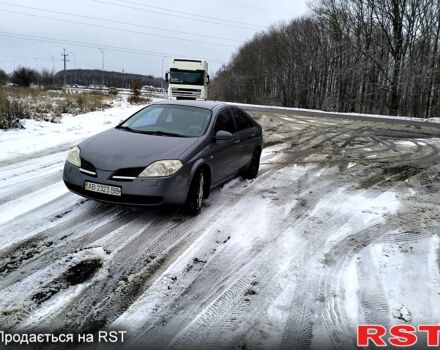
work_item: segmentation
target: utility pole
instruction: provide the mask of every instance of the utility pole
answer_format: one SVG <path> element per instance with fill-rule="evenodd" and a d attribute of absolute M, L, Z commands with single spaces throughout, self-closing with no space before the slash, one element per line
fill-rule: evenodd
<path fill-rule="evenodd" d="M 66 88 L 66 83 L 67 79 L 66 72 L 66 62 L 68 62 L 67 58 L 68 56 L 68 54 L 66 54 L 66 49 L 63 49 L 63 53 L 61 55 L 63 56 L 64 68 L 64 81 L 63 85 L 65 90 Z"/>
<path fill-rule="evenodd" d="M 52 73 L 55 73 L 55 64 L 54 60 L 55 62 L 54 56 L 50 55 L 50 56 L 52 60 Z"/>
<path fill-rule="evenodd" d="M 169 56 L 163 56 L 162 59 L 162 70 L 161 83 L 162 93 L 164 93 L 164 63 L 165 59 Z"/>
<path fill-rule="evenodd" d="M 39 61 L 38 57 L 33 57 L 33 59 L 34 59 L 36 63 L 37 71 L 39 71 Z"/>
<path fill-rule="evenodd" d="M 121 86 L 122 90 L 124 87 L 124 69 L 122 69 L 122 73 Z"/>
<path fill-rule="evenodd" d="M 68 51 L 69 53 L 73 55 L 74 59 L 74 67 L 75 71 L 74 76 L 74 84 L 77 84 L 77 75 L 76 68 L 77 70 L 76 59 L 76 54 L 73 52 L 69 50 Z"/>
<path fill-rule="evenodd" d="M 104 85 L 104 50 L 100 48 L 98 49 L 101 51 L 102 55 L 102 78 L 101 76 L 102 81 L 101 84 L 103 89 Z"/>

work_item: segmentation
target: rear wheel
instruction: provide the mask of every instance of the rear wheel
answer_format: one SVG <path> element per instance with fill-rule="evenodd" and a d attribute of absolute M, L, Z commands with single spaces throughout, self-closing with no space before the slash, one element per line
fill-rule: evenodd
<path fill-rule="evenodd" d="M 256 149 L 253 154 L 251 161 L 248 166 L 247 168 L 241 176 L 245 179 L 252 179 L 256 178 L 259 170 L 260 159 L 261 151 L 258 149 Z"/>
<path fill-rule="evenodd" d="M 187 199 L 185 204 L 185 208 L 188 214 L 193 215 L 198 215 L 201 211 L 204 194 L 204 175 L 202 171 L 195 175 L 190 187 Z"/>

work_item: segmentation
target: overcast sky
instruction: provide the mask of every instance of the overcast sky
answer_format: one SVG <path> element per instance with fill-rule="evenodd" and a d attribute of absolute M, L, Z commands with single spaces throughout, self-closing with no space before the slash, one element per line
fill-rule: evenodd
<path fill-rule="evenodd" d="M 305 0 L 193 0 L 189 1 L 171 0 L 0 0 L 0 67 L 10 73 L 17 66 L 26 66 L 52 69 L 52 64 L 57 72 L 62 69 L 62 52 L 64 47 L 69 55 L 67 68 L 81 68 L 86 69 L 101 68 L 103 55 L 99 48 L 104 49 L 104 69 L 160 76 L 163 62 L 165 72 L 169 63 L 169 57 L 181 57 L 202 58 L 208 60 L 210 73 L 214 73 L 222 64 L 227 62 L 241 43 L 251 38 L 255 32 L 261 31 L 273 24 L 306 14 L 308 10 Z"/>

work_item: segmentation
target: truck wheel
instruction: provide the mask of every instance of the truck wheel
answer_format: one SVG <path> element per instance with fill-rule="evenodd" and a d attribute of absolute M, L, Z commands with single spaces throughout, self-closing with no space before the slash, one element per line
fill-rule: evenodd
<path fill-rule="evenodd" d="M 204 175 L 202 170 L 195 175 L 190 187 L 185 205 L 186 212 L 191 215 L 195 216 L 199 214 L 201 211 L 204 194 Z"/>

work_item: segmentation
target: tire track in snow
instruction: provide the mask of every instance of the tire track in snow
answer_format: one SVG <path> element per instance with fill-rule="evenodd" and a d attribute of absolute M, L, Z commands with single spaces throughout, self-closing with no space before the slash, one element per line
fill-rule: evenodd
<path fill-rule="evenodd" d="M 207 309 L 203 308 L 195 314 L 184 314 L 171 320 L 166 323 L 167 328 L 161 331 L 164 320 L 159 318 L 157 327 L 151 328 L 151 332 L 142 335 L 148 340 L 152 348 L 164 348 L 171 335 L 179 332 L 178 330 L 184 328 L 189 321 L 195 319 L 187 329 L 181 330 L 181 336 L 176 341 L 176 348 L 187 348 L 191 346 L 196 346 L 195 339 L 202 341 L 203 337 L 196 335 L 200 333 L 211 339 L 218 339 L 218 343 L 210 344 L 216 347 L 222 343 L 227 347 L 227 339 L 220 337 L 221 333 L 232 334 L 237 325 L 235 321 L 245 314 L 249 317 L 245 311 L 252 307 L 257 310 L 271 299 L 261 300 L 262 306 L 251 302 L 243 302 L 246 288 L 250 287 L 249 279 L 262 285 L 274 274 L 277 268 L 273 261 L 273 255 L 277 248 L 276 237 L 292 226 L 292 222 L 280 220 L 280 222 L 273 223 L 273 239 L 269 242 L 265 241 L 250 254 L 245 256 L 237 255 L 233 256 L 234 252 L 218 257 L 216 253 L 208 259 L 201 274 L 196 275 L 197 279 L 188 286 L 182 299 L 178 299 L 176 304 L 170 304 L 168 309 L 192 310 L 191 305 L 202 303 L 202 305 L 208 304 Z M 238 270 L 232 269 L 231 281 L 227 282 L 224 278 L 220 278 L 214 271 L 219 271 L 220 266 L 230 266 L 231 259 L 237 262 Z M 209 337 L 204 332 L 203 325 L 208 323 L 211 318 L 215 318 L 216 328 L 207 330 Z M 159 309 L 157 315 L 170 314 L 170 311 Z M 226 283 L 227 287 L 219 287 L 222 296 L 218 297 L 218 291 L 216 286 L 224 286 Z M 303 203 L 298 201 L 299 212 L 303 209 Z M 220 302 L 223 309 L 217 308 Z M 286 193 L 295 194 L 287 189 Z M 197 291 L 195 296 L 191 291 Z M 198 298 L 192 301 L 192 296 Z M 328 189 L 333 185 L 328 184 Z M 209 300 L 215 298 L 213 302 Z M 252 323 L 252 319 L 247 321 Z"/>
<path fill-rule="evenodd" d="M 102 283 L 98 283 L 90 288 L 63 311 L 64 320 L 57 318 L 56 323 L 69 328 L 75 329 L 109 323 L 129 307 L 144 290 L 148 288 L 151 283 L 150 279 L 159 274 L 171 263 L 172 259 L 177 257 L 198 235 L 203 233 L 208 223 L 227 209 L 229 203 L 235 200 L 238 194 L 242 195 L 252 190 L 252 186 L 247 186 L 239 189 L 238 193 L 234 194 L 221 203 L 207 207 L 203 214 L 196 218 L 189 218 L 184 215 L 172 213 L 164 209 L 162 215 L 155 213 L 159 218 L 134 240 L 122 248 L 113 256 L 111 265 L 109 269 L 109 278 Z M 252 183 L 261 181 L 272 173 L 270 170 Z M 96 304 L 90 311 L 90 303 Z M 101 295 L 108 295 L 103 301 Z"/>

